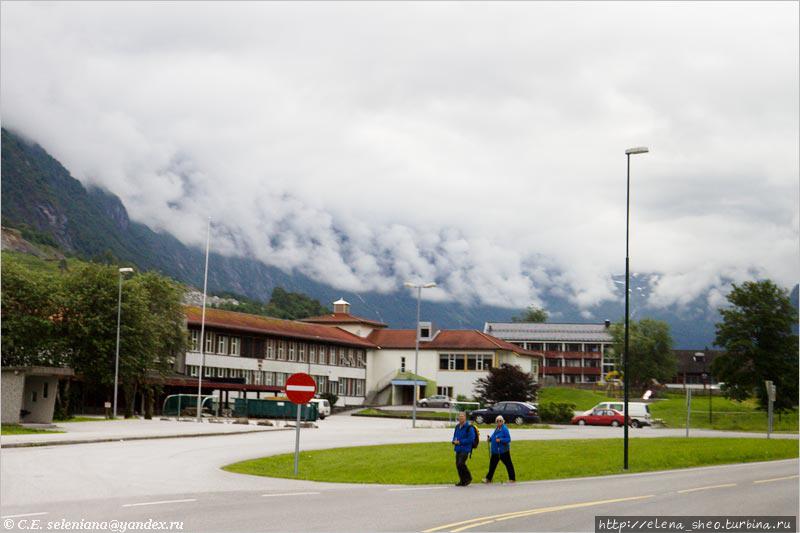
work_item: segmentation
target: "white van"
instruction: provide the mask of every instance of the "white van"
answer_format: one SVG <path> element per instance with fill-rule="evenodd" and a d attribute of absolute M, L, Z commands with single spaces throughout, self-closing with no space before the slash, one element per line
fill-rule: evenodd
<path fill-rule="evenodd" d="M 629 402 L 630 418 L 631 426 L 635 427 L 646 426 L 650 426 L 652 422 L 648 404 L 640 402 Z M 624 402 L 620 401 L 614 401 L 610 402 L 601 402 L 588 411 L 586 412 L 588 413 L 595 409 L 612 409 L 624 414 Z"/>
<path fill-rule="evenodd" d="M 331 415 L 331 407 L 328 400 L 319 398 L 315 398 L 310 401 L 310 403 L 316 404 L 317 408 L 318 415 L 320 420 L 322 420 L 327 416 Z"/>

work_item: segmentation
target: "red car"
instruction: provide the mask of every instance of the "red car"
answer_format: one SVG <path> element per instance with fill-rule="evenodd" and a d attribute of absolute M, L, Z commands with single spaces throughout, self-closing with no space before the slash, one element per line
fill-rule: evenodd
<path fill-rule="evenodd" d="M 618 427 L 624 424 L 624 415 L 620 412 L 610 409 L 595 409 L 581 415 L 574 416 L 571 421 L 572 424 L 585 425 L 602 425 Z"/>

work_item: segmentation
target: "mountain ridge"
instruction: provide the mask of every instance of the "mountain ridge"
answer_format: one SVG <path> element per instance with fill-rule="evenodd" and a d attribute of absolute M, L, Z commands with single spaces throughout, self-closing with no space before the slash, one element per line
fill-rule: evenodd
<path fill-rule="evenodd" d="M 131 220 L 123 203 L 116 195 L 97 187 L 85 187 L 39 145 L 31 143 L 3 127 L 2 135 L 2 226 L 20 229 L 44 241 L 51 240 L 67 252 L 89 259 L 106 258 L 135 264 L 140 270 L 154 270 L 194 287 L 202 287 L 204 250 L 186 246 L 170 233 L 153 231 L 145 224 Z M 209 293 L 231 292 L 266 302 L 275 287 L 306 294 L 326 305 L 342 296 L 350 301 L 355 314 L 389 323 L 391 327 L 414 327 L 416 304 L 414 297 L 403 290 L 387 294 L 372 292 L 357 293 L 338 289 L 316 281 L 299 272 L 287 272 L 251 258 L 225 256 L 212 252 L 209 259 Z M 661 309 L 645 308 L 644 295 L 649 291 L 648 276 L 632 277 L 632 310 L 634 318 L 643 318 L 642 311 L 649 317 L 665 320 L 670 324 L 676 348 L 700 348 L 713 345 L 716 310 L 709 310 L 700 296 L 693 304 L 681 308 Z M 480 304 L 470 305 L 457 302 L 427 302 L 423 303 L 423 319 L 433 320 L 439 327 L 481 329 L 486 321 L 508 321 L 521 310 Z M 589 322 L 573 304 L 553 296 L 544 303 L 553 321 Z M 619 301 L 605 302 L 592 309 L 593 323 L 606 319 L 621 320 L 623 290 L 618 285 Z M 798 293 L 796 286 L 792 293 L 795 302 Z"/>

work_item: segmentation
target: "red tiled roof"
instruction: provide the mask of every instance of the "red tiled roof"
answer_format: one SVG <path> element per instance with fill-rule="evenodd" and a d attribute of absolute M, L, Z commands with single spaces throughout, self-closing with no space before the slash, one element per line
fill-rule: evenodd
<path fill-rule="evenodd" d="M 492 336 L 476 330 L 441 330 L 432 341 L 420 341 L 420 349 L 449 349 L 472 350 L 500 350 L 511 351 L 518 354 L 542 357 L 540 353 L 530 351 Z M 415 345 L 415 330 L 375 330 L 367 338 L 380 348 L 389 349 L 413 349 Z"/>
<path fill-rule="evenodd" d="M 266 334 L 308 340 L 324 341 L 365 348 L 375 348 L 374 344 L 367 340 L 336 327 L 268 317 L 210 308 L 206 308 L 205 327 L 223 328 L 246 332 Z M 184 310 L 188 324 L 199 326 L 201 322 L 201 307 L 185 306 Z"/>
<path fill-rule="evenodd" d="M 302 322 L 332 324 L 363 324 L 375 327 L 382 328 L 388 327 L 385 323 L 355 316 L 348 313 L 332 313 L 330 314 L 301 319 Z"/>

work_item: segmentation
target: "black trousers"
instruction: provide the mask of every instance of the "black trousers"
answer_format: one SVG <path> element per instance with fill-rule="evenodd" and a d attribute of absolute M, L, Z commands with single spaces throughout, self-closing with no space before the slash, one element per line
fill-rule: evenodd
<path fill-rule="evenodd" d="M 472 482 L 472 476 L 466 464 L 469 457 L 469 452 L 456 452 L 456 467 L 458 472 L 460 483 L 465 484 Z"/>
<path fill-rule="evenodd" d="M 515 481 L 515 472 L 509 451 L 499 454 L 491 454 L 489 469 L 486 479 L 490 481 L 492 480 L 494 474 L 499 461 L 502 461 L 506 468 L 509 480 Z"/>

